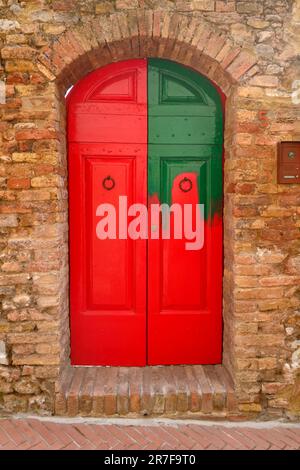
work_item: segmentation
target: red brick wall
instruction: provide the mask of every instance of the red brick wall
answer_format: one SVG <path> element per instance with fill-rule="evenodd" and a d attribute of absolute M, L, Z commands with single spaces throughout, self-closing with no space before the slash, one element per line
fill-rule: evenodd
<path fill-rule="evenodd" d="M 233 377 L 238 395 L 240 411 L 279 416 L 299 416 L 299 383 L 300 351 L 299 335 L 300 225 L 300 186 L 276 184 L 276 143 L 282 140 L 300 140 L 299 104 L 292 102 L 293 81 L 299 77 L 299 39 L 297 35 L 300 19 L 299 6 L 292 0 L 227 1 L 201 0 L 156 1 L 120 0 L 106 1 L 66 0 L 56 1 L 30 0 L 25 2 L 0 2 L 1 79 L 5 80 L 6 104 L 1 104 L 0 177 L 1 192 L 0 219 L 0 297 L 2 306 L 0 320 L 0 409 L 7 411 L 35 411 L 46 414 L 53 412 L 53 397 L 59 371 L 69 358 L 68 295 L 68 231 L 66 142 L 64 93 L 68 87 L 94 69 L 115 60 L 143 57 L 165 57 L 190 66 L 214 81 L 227 96 L 225 139 L 224 249 L 224 363 Z"/>

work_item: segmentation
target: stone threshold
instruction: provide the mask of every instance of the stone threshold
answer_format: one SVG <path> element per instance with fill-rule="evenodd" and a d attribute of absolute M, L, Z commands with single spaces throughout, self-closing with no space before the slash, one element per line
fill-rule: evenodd
<path fill-rule="evenodd" d="M 156 416 L 188 418 L 192 417 L 217 418 L 222 418 L 239 415 L 232 379 L 223 365 L 177 365 L 175 366 L 117 367 L 78 367 L 66 366 L 62 372 L 56 387 L 55 404 L 55 414 L 59 416 L 68 416 L 115 417 L 119 416 L 126 417 Z"/>

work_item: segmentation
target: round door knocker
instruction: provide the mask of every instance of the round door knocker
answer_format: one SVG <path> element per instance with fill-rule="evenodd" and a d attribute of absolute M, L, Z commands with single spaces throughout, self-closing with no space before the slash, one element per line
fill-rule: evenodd
<path fill-rule="evenodd" d="M 192 182 L 189 178 L 185 177 L 180 181 L 179 186 L 179 188 L 184 192 L 189 192 L 192 188 Z"/>
<path fill-rule="evenodd" d="M 110 176 L 107 176 L 107 177 L 103 179 L 102 185 L 104 188 L 105 189 L 109 191 L 111 190 L 115 187 L 115 183 L 114 179 Z"/>

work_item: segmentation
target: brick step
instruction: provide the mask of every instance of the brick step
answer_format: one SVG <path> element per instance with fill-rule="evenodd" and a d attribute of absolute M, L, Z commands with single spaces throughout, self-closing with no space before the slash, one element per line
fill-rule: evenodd
<path fill-rule="evenodd" d="M 62 416 L 91 416 L 95 417 L 116 416 L 156 416 L 183 417 L 200 416 L 227 417 L 238 413 L 237 404 L 232 381 L 227 371 L 222 365 L 206 366 L 195 365 L 191 366 L 174 366 L 118 367 L 77 367 L 67 366 L 63 371 L 56 390 L 55 409 L 56 414 Z"/>

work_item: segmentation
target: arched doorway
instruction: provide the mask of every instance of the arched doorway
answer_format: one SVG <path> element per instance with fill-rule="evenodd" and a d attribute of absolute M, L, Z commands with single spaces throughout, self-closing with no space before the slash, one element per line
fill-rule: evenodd
<path fill-rule="evenodd" d="M 140 366 L 148 364 L 212 364 L 221 362 L 222 339 L 222 170 L 223 118 L 220 95 L 210 81 L 192 70 L 170 61 L 158 59 L 116 62 L 93 72 L 75 85 L 68 98 L 70 234 L 71 359 L 74 365 L 113 365 Z M 161 234 L 161 226 L 149 224 L 148 237 L 133 239 L 120 232 L 121 222 L 131 223 L 132 217 L 120 205 L 120 198 L 125 196 L 127 207 L 133 204 L 142 204 L 150 208 L 155 204 L 177 204 L 177 207 L 205 205 L 201 215 L 204 220 L 204 244 L 201 249 L 187 250 L 188 235 L 176 238 L 171 230 L 175 225 L 175 212 L 171 211 L 169 220 L 171 236 L 168 240 L 150 235 L 153 231 Z M 97 232 L 101 213 L 98 207 L 102 204 L 115 206 L 116 238 L 99 239 Z"/>

